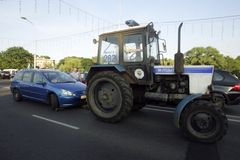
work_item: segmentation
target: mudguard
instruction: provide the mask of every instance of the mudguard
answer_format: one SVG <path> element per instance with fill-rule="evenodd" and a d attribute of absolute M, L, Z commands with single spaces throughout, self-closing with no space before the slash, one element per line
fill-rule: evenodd
<path fill-rule="evenodd" d="M 90 70 L 90 72 L 93 70 L 107 68 L 112 68 L 118 71 L 119 72 L 123 72 L 127 70 L 125 69 L 124 66 L 118 64 L 114 65 L 106 64 L 107 65 L 103 64 L 101 65 L 93 65 Z"/>
<path fill-rule="evenodd" d="M 180 117 L 182 113 L 182 112 L 187 105 L 192 101 L 197 98 L 199 98 L 203 95 L 201 94 L 194 94 L 190 95 L 186 97 L 177 105 L 174 115 L 174 123 L 178 129 L 180 126 Z"/>
<path fill-rule="evenodd" d="M 86 79 L 87 79 L 87 83 L 89 80 L 96 71 L 112 70 L 116 71 L 120 73 L 125 72 L 126 70 L 124 67 L 124 66 L 117 64 L 103 64 L 99 65 L 100 64 L 91 66 L 90 71 L 89 69 L 88 75 Z"/>

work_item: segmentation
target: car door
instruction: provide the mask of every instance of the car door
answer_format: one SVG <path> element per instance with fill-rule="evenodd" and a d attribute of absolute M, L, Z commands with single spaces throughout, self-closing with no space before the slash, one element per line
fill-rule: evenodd
<path fill-rule="evenodd" d="M 21 84 L 20 83 L 20 88 L 21 92 L 24 97 L 32 97 L 32 93 L 31 89 L 32 85 L 32 78 L 33 72 L 31 71 L 25 71 L 23 74 L 23 78 Z"/>
<path fill-rule="evenodd" d="M 47 101 L 47 85 L 46 81 L 47 82 L 43 76 L 40 72 L 34 72 L 33 78 L 32 93 L 33 98 L 41 101 Z"/>

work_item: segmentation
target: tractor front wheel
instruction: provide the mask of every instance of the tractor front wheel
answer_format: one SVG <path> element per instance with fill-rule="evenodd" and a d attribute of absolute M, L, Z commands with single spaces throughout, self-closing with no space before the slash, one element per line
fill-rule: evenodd
<path fill-rule="evenodd" d="M 88 84 L 87 93 L 87 99 L 89 107 L 93 114 L 98 118 L 103 121 L 113 123 L 121 121 L 124 118 L 130 113 L 133 103 L 133 95 L 132 90 L 128 82 L 118 74 L 112 71 L 104 71 L 96 74 L 92 77 Z"/>
<path fill-rule="evenodd" d="M 215 142 L 219 140 L 226 134 L 228 127 L 227 119 L 225 115 L 221 109 L 210 101 L 201 100 L 197 100 L 189 105 L 184 111 L 181 116 L 181 128 L 185 136 L 189 139 L 195 141 L 206 143 L 211 143 Z"/>

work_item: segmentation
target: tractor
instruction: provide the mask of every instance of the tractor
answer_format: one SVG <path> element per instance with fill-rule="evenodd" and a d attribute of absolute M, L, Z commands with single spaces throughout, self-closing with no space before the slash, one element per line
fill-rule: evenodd
<path fill-rule="evenodd" d="M 181 32 L 182 22 L 179 26 L 178 31 L 178 50 L 174 58 L 174 66 L 169 66 L 163 65 L 163 53 L 166 52 L 166 41 L 160 38 L 160 32 L 155 30 L 152 22 L 141 27 L 135 20 L 125 21 L 129 28 L 105 33 L 99 35 L 99 40 L 94 39 L 93 42 L 98 44 L 98 50 L 97 63 L 91 67 L 87 77 L 87 99 L 88 105 L 92 113 L 100 120 L 111 123 L 119 122 L 128 116 L 133 111 L 141 110 L 148 102 L 154 101 L 167 102 L 162 104 L 167 104 L 172 102 L 176 103 L 176 107 L 174 117 L 174 123 L 189 140 L 205 143 L 212 143 L 221 139 L 227 133 L 228 125 L 226 116 L 219 106 L 214 102 L 211 92 L 211 88 L 214 66 L 184 66 L 184 56 L 180 49 Z"/>

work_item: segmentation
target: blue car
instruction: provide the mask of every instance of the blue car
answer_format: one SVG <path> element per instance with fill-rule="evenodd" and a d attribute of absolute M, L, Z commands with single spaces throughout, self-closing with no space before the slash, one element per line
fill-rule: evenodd
<path fill-rule="evenodd" d="M 66 73 L 54 70 L 45 70 L 25 69 L 27 70 L 22 70 L 17 73 L 12 80 L 10 88 L 15 101 L 20 101 L 24 98 L 43 102 L 51 105 L 52 109 L 57 109 L 61 107 L 65 107 L 75 105 L 84 104 L 86 101 L 86 85 L 80 82 L 78 82 L 72 78 Z"/>

